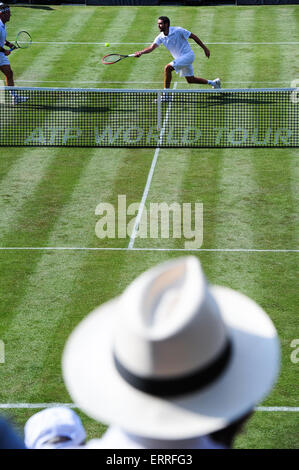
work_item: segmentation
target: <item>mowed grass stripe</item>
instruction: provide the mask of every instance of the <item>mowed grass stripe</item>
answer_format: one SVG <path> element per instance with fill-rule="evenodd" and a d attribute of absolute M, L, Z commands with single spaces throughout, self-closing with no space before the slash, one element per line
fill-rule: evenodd
<path fill-rule="evenodd" d="M 182 187 L 182 192 L 181 199 L 187 202 L 203 202 L 203 249 L 217 248 L 216 231 L 218 222 L 216 209 L 219 198 L 221 198 L 221 189 L 220 182 L 222 161 L 226 151 L 219 149 L 183 149 L 189 154 L 188 165 L 185 172 Z M 218 46 L 211 45 L 209 48 L 211 54 L 209 59 L 206 58 L 202 50 L 195 45 L 194 51 L 197 51 L 197 56 L 194 63 L 195 74 L 207 79 L 212 79 L 216 77 L 220 77 L 222 81 L 227 80 L 231 71 L 233 56 L 233 51 L 228 49 L 224 55 Z M 199 22 L 197 33 L 203 42 L 212 42 L 216 39 L 222 40 L 228 33 L 226 18 L 227 10 L 221 10 L 223 14 L 219 15 L 216 10 L 214 8 L 205 10 L 205 14 L 201 14 L 201 9 L 198 9 L 198 16 L 203 20 Z M 230 11 L 229 22 L 230 26 L 229 31 L 232 35 L 235 28 L 238 28 L 238 22 L 236 18 L 237 13 L 236 8 Z M 212 266 L 216 257 L 211 257 L 210 262 Z M 216 122 L 216 127 L 221 126 L 222 122 Z M 210 30 L 208 18 L 212 25 Z M 183 88 L 190 87 L 187 83 Z"/>
<path fill-rule="evenodd" d="M 131 39 L 131 35 L 136 34 L 136 30 L 140 30 L 140 26 L 143 16 L 142 9 L 128 8 L 126 9 L 120 9 L 112 25 L 107 30 L 104 36 L 115 38 L 115 36 L 120 43 L 122 42 L 126 43 L 128 39 Z M 127 60 L 108 66 L 99 65 L 99 73 L 97 74 L 97 78 L 103 81 L 107 81 L 108 82 L 117 78 L 120 81 L 127 81 L 131 70 L 137 70 L 137 68 L 140 64 L 138 59 L 132 58 L 127 59 Z M 127 54 L 135 52 L 135 50 L 133 46 L 118 44 L 120 45 L 107 48 L 104 48 L 103 55 L 115 52 L 122 54 Z M 108 85 L 104 88 L 127 88 L 129 87 L 120 83 Z M 133 86 L 129 88 L 135 88 Z"/>
<path fill-rule="evenodd" d="M 299 247 L 299 217 L 298 213 L 299 201 L 299 171 L 298 150 L 293 149 L 291 150 L 287 149 L 291 159 L 290 168 L 291 189 L 293 201 L 293 212 L 292 216 L 293 220 L 293 232 L 294 246 Z M 287 74 L 291 64 L 292 69 L 292 76 L 297 79 L 297 88 L 299 85 L 299 53 L 298 48 L 292 49 L 292 53 L 288 55 L 282 53 L 281 64 Z M 288 19 L 290 23 L 291 30 L 298 35 L 299 29 L 299 7 L 295 10 L 293 6 L 293 14 L 288 13 Z M 277 20 L 277 27 L 281 27 L 279 23 L 279 17 Z M 299 102 L 293 106 L 299 107 Z"/>
<path fill-rule="evenodd" d="M 63 292 L 63 297 L 68 296 L 68 302 L 64 301 L 61 295 L 61 306 L 62 314 L 57 315 L 56 320 L 48 331 L 48 340 L 41 350 L 43 363 L 39 378 L 39 385 L 36 389 L 35 394 L 29 397 L 32 401 L 49 399 L 54 400 L 69 401 L 71 400 L 62 382 L 60 366 L 62 354 L 67 339 L 77 324 L 96 307 L 106 301 L 110 300 L 121 292 L 122 288 L 126 287 L 128 280 L 132 275 L 132 264 L 127 266 L 128 253 L 124 251 L 120 253 L 97 252 L 96 256 L 86 253 L 78 256 L 69 255 L 63 259 L 57 257 L 56 270 L 64 262 L 68 268 L 67 273 L 73 272 L 73 284 L 67 283 Z M 53 283 L 57 281 L 53 268 Z"/>
<path fill-rule="evenodd" d="M 71 46 L 67 46 L 54 48 L 50 46 L 39 48 L 39 53 L 35 55 L 31 63 L 18 77 L 19 80 L 23 80 L 27 77 L 37 77 L 40 79 L 44 79 L 48 78 L 50 74 L 56 72 L 56 77 L 58 72 L 55 68 L 56 62 L 69 54 Z M 72 15 L 66 18 L 64 22 L 60 24 L 60 29 L 57 27 L 55 34 L 57 38 L 62 37 L 66 39 L 72 39 L 81 37 L 82 33 L 85 29 L 93 13 L 93 9 L 74 9 Z"/>
<path fill-rule="evenodd" d="M 287 399 L 290 406 L 294 406 L 298 405 L 298 394 L 296 388 L 297 365 L 291 361 L 291 353 L 295 350 L 291 346 L 292 340 L 298 337 L 299 332 L 298 325 L 297 307 L 298 303 L 298 288 L 297 284 L 298 272 L 298 254 L 290 254 L 283 255 L 283 259 L 280 255 L 266 257 L 262 256 L 256 260 L 257 265 L 254 274 L 258 288 L 251 295 L 266 311 L 274 323 L 279 335 L 281 350 L 281 369 L 279 379 L 276 386 L 269 397 L 267 397 L 266 404 L 271 406 L 280 405 Z"/>
<path fill-rule="evenodd" d="M 217 234 L 217 240 L 215 248 L 221 247 L 232 248 L 237 246 L 240 248 L 250 248 L 254 246 L 253 243 L 252 232 L 254 223 L 252 217 L 250 195 L 254 195 L 256 188 L 252 172 L 250 157 L 248 160 L 248 150 L 231 149 L 227 149 L 222 152 L 222 165 L 219 189 L 221 190 L 221 199 L 219 198 L 216 210 L 218 215 Z M 251 55 L 240 60 L 235 54 L 231 54 L 225 57 L 232 74 L 240 68 L 246 71 L 246 75 L 251 77 L 253 74 L 250 58 L 253 59 L 252 53 L 247 53 Z M 256 9 L 250 11 L 239 15 L 234 26 L 242 31 L 246 36 L 250 37 L 253 33 L 254 18 Z"/>
<path fill-rule="evenodd" d="M 90 253 L 82 253 L 75 257 L 70 253 L 57 253 L 49 256 L 45 253 L 34 270 L 27 280 L 27 288 L 26 293 L 21 302 L 16 308 L 17 314 L 12 325 L 4 334 L 7 344 L 11 343 L 10 338 L 14 336 L 24 322 L 26 318 L 30 318 L 28 335 L 29 343 L 25 342 L 17 356 L 7 358 L 14 368 L 13 362 L 24 364 L 24 383 L 26 376 L 41 375 L 34 389 L 26 389 L 24 393 L 36 400 L 45 390 L 44 384 L 49 382 L 48 387 L 54 387 L 55 393 L 64 387 L 59 380 L 60 372 L 58 365 L 64 340 L 59 344 L 59 340 L 65 331 L 70 320 L 72 325 L 76 318 L 73 309 L 69 310 L 69 305 L 81 282 L 87 282 L 89 286 L 87 292 L 91 292 L 95 280 L 94 276 L 95 268 L 91 269 L 89 258 Z M 58 239 L 67 240 L 85 237 L 86 243 L 93 244 L 96 237 L 94 230 L 96 219 L 94 215 L 94 210 L 98 202 L 109 199 L 112 187 L 111 179 L 115 173 L 122 158 L 121 153 L 113 159 L 105 159 L 102 152 L 92 151 L 89 164 L 73 192 L 72 196 L 64 208 L 49 237 L 49 243 L 54 243 Z M 100 262 L 101 275 L 96 278 L 105 284 L 109 275 L 110 262 L 108 254 L 103 256 L 108 260 L 104 269 Z M 101 293 L 103 286 L 95 290 L 96 304 L 101 301 Z M 51 381 L 51 376 L 56 373 L 58 380 Z M 114 269 L 111 274 L 115 279 L 118 271 Z M 48 339 L 44 343 L 40 343 L 40 336 Z M 84 299 L 83 306 L 90 305 Z M 102 161 L 98 153 L 102 153 Z M 33 353 L 38 350 L 38 356 Z M 55 355 L 57 360 L 52 362 Z M 82 305 L 78 298 L 78 305 Z M 119 258 L 126 255 L 122 254 Z"/>
<path fill-rule="evenodd" d="M 41 15 L 42 21 L 39 21 L 40 13 L 38 9 L 30 10 L 28 8 L 18 7 L 16 14 L 13 18 L 9 28 L 13 26 L 13 29 L 17 32 L 15 24 L 16 18 L 21 25 L 24 22 L 19 17 L 24 18 L 24 21 L 31 19 L 33 19 L 33 24 L 29 27 L 23 27 L 20 29 L 26 29 L 31 34 L 32 38 L 41 37 L 45 31 L 48 31 L 55 35 L 55 28 L 57 31 L 67 23 L 68 15 L 62 15 L 57 11 L 53 10 L 45 12 Z M 38 45 L 33 42 L 30 48 L 22 50 L 17 50 L 10 56 L 15 78 L 16 85 L 21 84 L 17 81 L 22 75 L 26 74 L 26 70 L 30 68 L 36 57 L 40 54 L 45 54 L 48 48 L 46 45 Z"/>
<path fill-rule="evenodd" d="M 54 58 L 67 52 L 67 48 L 58 48 L 54 50 L 50 48 L 43 48 L 38 54 L 34 56 L 33 60 L 31 59 L 30 63 L 23 73 L 19 77 L 21 80 L 30 71 L 38 69 L 38 74 L 39 78 L 43 79 L 48 77 L 49 71 L 53 69 L 57 75 L 57 70 L 54 63 Z M 87 23 L 92 12 L 90 9 L 87 16 L 87 9 L 82 16 L 79 10 L 74 10 L 73 13 L 74 13 L 73 17 L 69 17 L 62 22 L 61 23 L 60 19 L 65 16 L 61 15 L 59 17 L 55 16 L 55 23 L 57 27 L 57 34 L 59 38 L 59 27 L 63 29 L 63 34 L 67 37 L 74 37 L 74 29 L 76 32 L 76 34 L 80 34 L 80 30 L 84 27 L 86 21 Z M 30 167 L 29 163 L 27 167 Z"/>
<path fill-rule="evenodd" d="M 297 206 L 297 192 L 292 189 L 293 162 L 297 160 L 298 152 L 293 149 L 286 148 L 284 149 L 275 149 L 271 151 L 267 149 L 260 149 L 252 154 L 256 158 L 252 158 L 258 190 L 255 200 L 256 215 L 255 246 L 270 245 L 274 248 L 283 248 L 288 245 L 289 249 L 298 247 L 298 239 L 296 235 L 296 227 L 298 227 Z M 293 57 L 289 49 L 284 50 L 279 47 L 271 53 L 256 55 L 255 68 L 255 74 L 260 78 L 265 77 L 269 70 L 274 70 L 276 78 L 286 76 L 293 61 Z M 275 26 L 273 40 L 277 40 L 283 34 L 281 24 L 282 11 L 272 8 L 269 12 L 269 21 Z M 284 14 L 288 19 L 288 26 L 292 32 L 299 29 L 298 19 L 289 16 L 288 10 L 284 10 Z M 255 37 L 263 38 L 264 30 L 261 22 L 255 21 Z M 287 117 L 281 115 L 281 127 L 287 125 Z M 268 116 L 262 116 L 257 113 L 257 118 L 266 120 Z M 267 112 L 265 106 L 262 111 Z"/>
<path fill-rule="evenodd" d="M 288 87 L 294 86 L 291 82 L 295 79 L 299 80 L 299 54 L 298 47 L 295 45 L 290 47 L 286 47 L 282 45 L 277 45 L 276 52 L 277 58 L 273 61 L 271 69 L 273 74 L 274 74 L 275 78 L 280 79 L 284 76 L 288 76 L 289 80 Z M 293 34 L 298 36 L 299 26 L 299 10 L 297 6 L 297 15 L 286 15 L 286 12 L 284 12 L 283 17 L 287 18 L 288 24 L 288 31 L 289 37 L 295 37 L 291 35 Z M 273 21 L 274 26 L 275 24 L 275 30 L 278 38 L 285 33 L 285 28 L 282 27 L 281 17 L 277 11 Z"/>
<path fill-rule="evenodd" d="M 90 47 L 88 54 L 83 55 L 81 64 L 69 80 L 71 84 L 75 83 L 81 77 L 93 77 L 94 80 L 101 79 L 107 75 L 108 69 L 110 67 L 105 67 L 101 62 L 101 58 L 105 55 L 111 52 L 110 48 L 95 46 Z M 105 27 L 100 32 L 103 38 L 110 35 L 118 37 L 120 41 L 125 38 L 127 33 L 135 19 L 136 11 L 133 15 L 130 9 L 119 9 L 115 11 L 115 15 L 111 18 L 109 24 L 105 23 Z M 110 71 L 115 74 L 117 69 L 112 67 Z M 93 18 L 92 22 L 97 23 L 97 18 Z M 88 29 L 93 26 L 90 23 L 88 25 Z M 116 64 L 121 67 L 122 64 Z M 69 61 L 72 61 L 71 56 Z M 125 70 L 123 67 L 122 72 Z"/>
<path fill-rule="evenodd" d="M 45 173 L 50 162 L 55 151 L 52 152 L 43 150 L 35 152 L 31 150 L 24 150 L 6 177 L 1 183 L 1 188 L 2 194 L 10 195 L 9 206 L 7 203 L 7 198 L 0 201 L 0 207 L 1 211 L 4 215 L 0 222 L 0 235 L 3 239 L 3 234 L 8 232 L 11 228 L 11 224 L 15 222 L 18 216 L 18 212 L 21 212 L 23 203 L 28 200 Z M 69 18 L 61 27 L 63 27 L 65 37 L 73 37 L 75 28 L 77 34 L 81 33 L 79 25 L 83 28 L 93 11 L 89 10 L 84 15 L 79 11 L 75 12 L 73 17 Z M 52 67 L 51 62 L 51 58 L 58 54 L 62 54 L 64 49 L 58 51 L 54 51 L 47 48 L 38 55 L 32 63 L 31 68 L 39 67 L 39 78 L 46 78 L 48 73 L 48 67 Z M 18 191 L 11 196 L 11 187 L 14 180 Z M 32 155 L 33 153 L 37 159 L 33 164 L 37 163 L 36 167 L 32 168 Z"/>
<path fill-rule="evenodd" d="M 255 211 L 252 206 L 257 188 L 254 176 L 251 159 L 252 151 L 248 149 L 226 149 L 220 152 L 221 165 L 219 169 L 218 191 L 219 195 L 215 209 L 216 214 L 214 220 L 215 225 L 214 236 L 215 248 L 252 248 L 254 244 Z M 233 53 L 226 55 L 226 64 L 231 72 L 230 79 L 241 70 L 251 79 L 254 74 L 253 66 L 254 58 L 252 51 L 248 51 L 246 55 L 240 58 Z M 240 287 L 243 292 L 254 293 L 259 287 L 255 280 L 255 272 L 259 267 L 251 257 L 249 266 L 246 262 L 239 265 Z M 233 26 L 238 30 L 237 34 L 243 34 L 248 37 L 252 37 L 254 30 L 254 20 L 257 8 L 245 12 L 241 9 Z M 216 265 L 222 261 L 217 257 L 214 261 L 214 268 L 216 272 L 222 268 Z"/>
<path fill-rule="evenodd" d="M 47 173 L 49 165 L 59 151 L 56 149 L 30 149 L 15 149 L 16 159 L 6 174 L 2 179 L 0 183 L 0 211 L 1 215 L 0 222 L 0 239 L 2 244 L 6 236 L 11 230 L 15 231 L 18 217 L 23 212 L 23 208 L 29 201 L 38 186 Z M 9 148 L 9 156 L 14 160 L 14 155 Z M 7 160 L 9 168 L 9 158 Z"/>
<path fill-rule="evenodd" d="M 47 242 L 48 246 L 56 246 L 60 245 L 73 246 L 91 246 L 95 247 L 100 246 L 110 245 L 109 240 L 102 240 L 97 237 L 95 230 L 96 224 L 101 216 L 95 214 L 96 207 L 101 203 L 111 202 L 115 198 L 114 183 L 118 176 L 119 172 L 126 166 L 132 169 L 134 165 L 134 160 L 128 160 L 123 149 L 113 149 L 113 154 L 107 153 L 107 149 L 95 149 L 88 151 L 90 160 L 73 190 L 72 195 L 65 205 L 50 234 Z M 118 240 L 111 243 L 119 246 L 125 246 L 125 242 Z M 82 149 L 77 151 L 82 153 Z"/>
<path fill-rule="evenodd" d="M 48 357 L 48 351 L 56 344 L 53 336 L 57 323 L 63 322 L 64 309 L 68 304 L 76 284 L 80 278 L 81 264 L 85 262 L 88 253 L 81 253 L 78 257 L 74 257 L 70 254 L 57 252 L 50 254 L 44 253 L 35 265 L 34 271 L 26 279 L 26 291 L 14 307 L 13 322 L 3 331 L 3 324 L 1 337 L 7 345 L 6 351 L 7 361 L 4 373 L 6 385 L 10 382 L 9 378 L 14 376 L 16 368 L 23 370 L 22 378 L 19 372 L 19 384 L 21 388 L 15 391 L 17 397 L 22 388 L 25 395 L 35 399 L 38 395 L 40 386 L 44 388 L 43 380 L 36 380 L 43 371 L 43 363 Z M 76 183 L 69 200 L 64 207 L 51 232 L 48 237 L 50 243 L 55 243 L 56 237 L 67 241 L 72 237 L 86 236 L 86 243 L 93 243 L 95 236 L 94 228 L 96 220 L 94 216 L 94 212 L 97 202 L 108 197 L 111 190 L 111 179 L 117 168 L 116 160 L 109 160 L 99 165 L 99 151 L 90 151 L 89 162 L 80 180 Z M 25 339 L 16 350 L 13 345 L 21 328 Z M 28 377 L 35 382 L 35 386 L 26 387 Z M 56 363 L 54 368 L 60 373 Z M 123 158 L 119 154 L 119 161 Z M 41 338 L 47 338 L 47 342 Z M 9 395 L 9 387 L 6 391 Z"/>
<path fill-rule="evenodd" d="M 291 185 L 292 195 L 294 202 L 294 209 L 299 207 L 299 168 L 298 151 L 292 151 L 291 154 L 292 159 L 290 172 L 291 178 Z M 294 229 L 293 234 L 295 246 L 299 247 L 299 217 L 298 212 L 293 213 L 293 225 Z"/>
<path fill-rule="evenodd" d="M 88 163 L 90 156 L 87 152 L 82 153 L 82 149 L 72 152 L 72 160 L 63 148 L 55 151 L 54 156 L 44 176 L 36 187 L 34 192 L 22 206 L 22 210 L 16 216 L 15 223 L 11 229 L 2 240 L 2 246 L 9 245 L 12 243 L 16 246 L 32 245 L 37 246 L 41 244 L 47 245 L 50 232 L 53 228 L 64 206 L 71 197 L 74 189 L 81 176 L 81 174 Z M 9 291 L 8 295 L 3 297 L 3 314 L 1 327 L 5 329 L 13 320 L 14 316 L 17 312 L 15 308 L 19 303 L 28 287 L 26 273 L 30 275 L 35 271 L 36 265 L 44 254 L 37 251 L 30 258 L 30 264 L 28 264 L 27 259 L 20 257 L 16 254 L 3 259 L 2 263 L 3 269 L 0 273 L 4 283 L 13 283 L 13 272 L 4 273 L 10 266 L 16 270 L 17 276 L 18 286 L 13 288 L 13 293 Z M 24 275 L 19 277 L 19 273 Z"/>
<path fill-rule="evenodd" d="M 294 173 L 293 163 L 297 160 L 298 154 L 294 149 L 284 149 L 260 149 L 252 150 L 250 158 L 252 162 L 257 189 L 252 205 L 255 212 L 254 246 L 270 246 L 274 248 L 282 248 L 287 245 L 291 248 L 298 248 L 298 239 L 295 234 L 298 226 L 298 197 L 292 186 L 292 180 Z M 291 350 L 290 345 L 293 338 L 297 337 L 298 323 L 296 314 L 298 302 L 298 290 L 297 285 L 298 259 L 295 253 L 294 257 L 286 256 L 283 261 L 279 257 L 275 259 L 260 259 L 255 270 L 255 277 L 256 283 L 259 287 L 254 294 L 256 299 L 265 309 L 273 321 L 279 333 L 281 348 L 281 371 L 278 383 L 266 401 L 270 405 L 281 404 L 286 395 L 290 403 L 295 404 L 297 395 L 294 385 L 296 381 L 296 369 L 290 359 Z M 280 46 L 267 55 L 256 55 L 255 72 L 257 77 L 264 78 L 270 71 L 278 78 L 286 76 L 293 60 L 288 48 L 284 50 Z M 269 22 L 274 25 L 273 40 L 278 40 L 281 36 L 281 16 L 278 10 L 271 9 L 269 13 Z M 264 33 L 262 26 L 255 22 L 255 35 L 260 39 Z M 281 126 L 285 126 L 286 119 L 281 116 Z M 289 18 L 288 25 L 292 31 L 292 23 Z M 257 113 L 257 118 L 266 119 L 261 116 Z"/>
<path fill-rule="evenodd" d="M 45 359 L 41 381 L 44 385 L 40 389 L 39 398 L 34 397 L 31 401 L 50 399 L 54 401 L 59 400 L 69 402 L 70 398 L 63 385 L 59 382 L 60 374 L 58 365 L 61 361 L 61 354 L 67 338 L 74 328 L 89 312 L 102 303 L 110 300 L 121 293 L 139 274 L 158 263 L 176 256 L 168 253 L 157 253 L 145 254 L 131 251 L 119 253 L 96 253 L 83 257 L 80 269 L 73 287 L 73 291 L 64 309 L 64 314 L 60 317 L 52 336 L 49 340 L 47 353 Z"/>
<path fill-rule="evenodd" d="M 286 203 L 285 207 L 282 211 L 282 218 L 274 225 L 282 231 L 286 232 L 292 241 L 292 245 L 298 248 L 299 244 L 299 217 L 298 213 L 299 199 L 299 171 L 298 150 L 294 149 L 285 149 L 276 156 L 277 163 L 281 169 L 281 177 L 279 181 L 283 178 L 288 178 L 288 189 L 286 194 L 283 186 L 274 187 L 273 189 L 280 198 Z M 279 74 L 282 76 L 289 73 L 291 79 L 298 79 L 297 86 L 299 85 L 299 52 L 297 47 L 287 51 L 279 48 L 280 55 L 279 66 Z M 294 35 L 298 35 L 299 27 L 299 9 L 297 6 L 296 14 L 293 6 L 291 15 L 289 10 L 283 11 L 283 16 L 277 15 L 275 23 L 275 29 L 282 33 L 283 28 L 281 22 L 282 18 L 287 19 L 290 30 Z M 293 106 L 298 109 L 299 102 Z"/>
<path fill-rule="evenodd" d="M 262 149 L 245 149 L 241 150 L 231 150 L 231 155 L 226 163 L 226 177 L 224 181 L 227 186 L 227 192 L 220 193 L 226 205 L 233 208 L 226 213 L 222 213 L 231 224 L 230 233 L 224 230 L 220 239 L 222 248 L 225 237 L 227 241 L 226 247 L 230 246 L 229 242 L 238 239 L 238 246 L 248 246 L 276 248 L 275 243 L 278 230 L 271 225 L 271 216 L 265 207 L 264 199 L 267 194 L 265 183 L 266 178 L 270 187 L 276 181 L 280 180 L 278 174 L 274 178 L 264 173 L 268 162 L 270 171 L 274 171 L 271 161 L 279 152 Z M 281 317 L 282 309 L 284 312 L 282 324 L 292 319 L 292 305 L 294 297 L 292 275 L 288 276 L 288 279 L 281 279 L 281 260 L 276 259 L 271 262 L 263 257 L 253 257 L 246 263 L 243 257 L 238 263 L 228 263 L 229 269 L 225 269 L 225 283 L 232 286 L 237 285 L 238 289 L 250 296 L 263 306 L 274 321 Z M 283 365 L 281 377 L 274 390 L 266 401 L 270 405 L 282 402 L 285 392 L 285 384 L 294 382 L 294 376 L 289 374 L 289 345 L 284 344 L 282 349 L 283 357 Z M 248 64 L 242 63 L 242 57 L 237 65 L 251 80 L 257 72 L 255 61 L 256 55 L 247 50 L 246 57 Z M 255 20 L 247 24 L 254 28 L 252 33 L 259 39 Z M 215 273 L 224 269 L 217 256 L 218 266 L 214 263 Z M 290 309 L 282 305 L 285 294 L 290 300 Z M 279 333 L 285 342 L 285 330 L 279 327 Z M 235 217 L 231 214 L 237 205 L 241 208 L 235 212 Z M 257 166 L 264 169 L 258 175 L 256 171 Z M 234 270 L 238 271 L 238 281 L 236 282 Z M 239 157 L 237 161 L 231 158 L 237 153 Z M 280 201 L 277 205 L 276 217 L 280 209 Z M 282 295 L 275 298 L 281 287 Z M 218 224 L 218 231 L 226 225 Z M 290 270 L 293 264 L 288 256 Z M 242 31 L 249 34 L 244 25 Z M 269 195 L 274 191 L 269 188 Z M 265 180 L 261 184 L 261 178 Z M 243 239 L 245 245 L 241 244 Z M 219 206 L 218 213 L 220 218 Z"/>
<path fill-rule="evenodd" d="M 218 237 L 218 231 L 221 226 L 228 224 L 228 218 L 222 214 L 220 220 L 217 207 L 222 204 L 224 199 L 222 182 L 224 161 L 228 166 L 230 158 L 237 158 L 239 150 L 235 149 L 228 150 L 216 149 L 193 149 L 188 151 L 190 152 L 189 167 L 184 177 L 184 196 L 194 202 L 203 202 L 203 249 L 224 248 L 228 248 L 225 235 L 221 241 L 221 246 Z M 209 61 L 201 57 L 200 72 L 200 76 L 207 78 L 211 78 L 220 77 L 222 81 L 227 80 L 234 76 L 234 62 L 235 58 L 233 49 L 227 50 L 226 54 L 222 54 L 220 49 L 214 46 L 210 48 L 211 55 Z M 222 15 L 215 15 L 210 39 L 218 38 L 222 40 L 228 34 L 227 21 L 223 21 L 226 16 L 226 10 L 224 10 Z M 229 33 L 238 37 L 238 32 L 239 26 L 237 9 L 234 9 L 229 17 Z M 209 268 L 212 273 L 215 262 L 217 265 L 217 257 L 211 257 Z M 238 239 L 232 246 L 240 248 Z M 215 126 L 220 127 L 224 123 L 216 121 Z"/>
<path fill-rule="evenodd" d="M 35 36 L 35 32 L 38 24 L 38 29 L 41 30 L 45 29 L 50 22 L 52 22 L 51 13 L 50 11 L 39 9 L 29 9 L 25 7 L 20 7 L 19 5 L 16 9 L 12 4 L 10 7 L 11 13 L 11 17 L 9 23 L 7 23 L 7 36 L 9 41 L 13 42 L 16 37 L 17 33 L 22 30 L 27 30 L 30 34 L 36 37 L 41 37 L 39 36 Z"/>
<path fill-rule="evenodd" d="M 79 47 L 73 46 L 66 47 L 67 52 L 53 61 L 51 71 L 49 75 L 50 77 L 52 73 L 55 75 L 57 70 L 68 70 L 70 82 L 68 86 L 72 86 L 72 79 L 75 83 L 80 77 L 97 76 L 98 72 L 100 74 L 103 67 L 100 63 L 100 57 L 98 47 L 91 47 L 88 54 L 83 54 Z M 79 113 L 72 113 L 72 107 L 65 117 L 63 115 L 63 110 L 60 111 L 59 121 L 58 126 L 64 118 L 66 122 L 62 122 L 63 127 L 65 125 L 69 128 L 75 125 L 75 133 L 78 128 L 82 129 L 83 124 L 80 118 L 80 107 L 86 105 L 88 106 L 89 95 L 87 93 L 78 97 L 79 101 L 76 109 Z M 116 30 L 116 25 L 122 24 L 122 22 L 128 22 L 130 17 L 127 10 L 123 10 L 119 10 L 115 17 L 110 17 L 111 21 L 110 24 L 106 24 L 106 28 L 109 29 Z M 97 17 L 90 17 L 82 26 L 81 35 L 85 37 L 87 31 L 91 28 L 95 29 L 97 22 Z M 46 116 L 43 124 L 45 128 L 55 125 L 55 116 L 53 119 L 53 113 L 55 113 L 55 107 L 53 107 L 53 112 L 49 112 Z M 63 103 L 64 98 L 57 93 L 54 98 Z M 78 57 L 78 61 L 75 65 L 74 56 Z M 128 18 L 122 14 L 126 11 Z M 96 115 L 94 113 L 90 119 Z M 107 118 L 110 116 L 106 113 Z M 94 131 L 92 127 L 90 131 Z M 74 141 L 75 145 L 78 142 Z M 74 65 L 77 67 L 74 69 Z"/>

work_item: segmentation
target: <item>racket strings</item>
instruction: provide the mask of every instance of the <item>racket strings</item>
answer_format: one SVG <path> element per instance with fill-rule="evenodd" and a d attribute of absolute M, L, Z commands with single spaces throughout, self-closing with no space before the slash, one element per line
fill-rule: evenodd
<path fill-rule="evenodd" d="M 102 59 L 103 63 L 107 63 L 108 64 L 114 63 L 120 60 L 123 56 L 119 54 L 110 54 Z"/>
<path fill-rule="evenodd" d="M 16 43 L 20 48 L 28 48 L 32 41 L 31 37 L 29 33 L 25 31 L 21 31 L 17 36 Z"/>

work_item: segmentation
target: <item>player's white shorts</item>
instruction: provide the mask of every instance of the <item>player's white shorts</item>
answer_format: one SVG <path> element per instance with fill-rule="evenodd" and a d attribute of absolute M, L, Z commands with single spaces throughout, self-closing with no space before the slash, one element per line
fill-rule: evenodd
<path fill-rule="evenodd" d="M 7 56 L 2 52 L 0 52 L 0 66 L 6 65 L 10 65 L 10 63 Z"/>
<path fill-rule="evenodd" d="M 181 77 L 192 76 L 194 75 L 192 63 L 193 63 L 195 56 L 193 52 L 188 54 L 183 55 L 176 59 L 171 62 L 170 65 L 172 65 L 177 73 L 179 73 Z"/>

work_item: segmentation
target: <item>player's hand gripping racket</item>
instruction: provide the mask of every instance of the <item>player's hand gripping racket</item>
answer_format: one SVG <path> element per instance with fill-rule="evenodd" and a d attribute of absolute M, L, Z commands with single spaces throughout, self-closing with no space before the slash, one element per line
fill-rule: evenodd
<path fill-rule="evenodd" d="M 128 57 L 133 57 L 136 55 L 134 54 L 125 55 L 117 54 L 111 54 L 104 56 L 102 59 L 102 63 L 105 65 L 110 65 L 120 61 Z"/>
<path fill-rule="evenodd" d="M 23 49 L 27 48 L 31 45 L 32 41 L 32 39 L 30 35 L 27 31 L 20 31 L 17 35 L 15 42 L 15 43 L 11 49 L 9 50 L 11 51 L 19 48 Z"/>

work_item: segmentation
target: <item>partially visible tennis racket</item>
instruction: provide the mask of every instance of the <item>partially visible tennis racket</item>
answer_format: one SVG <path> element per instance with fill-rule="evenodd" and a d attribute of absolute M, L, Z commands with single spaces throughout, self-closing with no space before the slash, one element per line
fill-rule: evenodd
<path fill-rule="evenodd" d="M 102 63 L 105 65 L 110 65 L 120 61 L 120 60 L 124 59 L 128 57 L 133 57 L 136 55 L 134 54 L 125 55 L 117 54 L 111 54 L 104 56 L 102 59 Z"/>
<path fill-rule="evenodd" d="M 32 39 L 30 35 L 27 31 L 20 31 L 17 35 L 15 42 L 14 47 L 10 49 L 11 51 L 19 48 L 23 49 L 27 48 L 31 45 L 32 41 Z"/>

